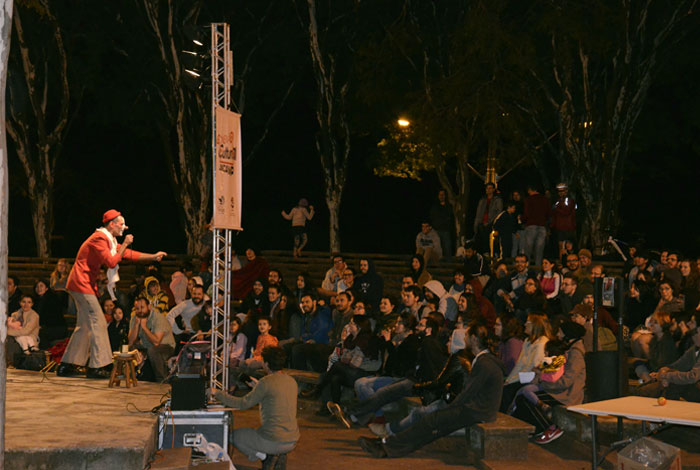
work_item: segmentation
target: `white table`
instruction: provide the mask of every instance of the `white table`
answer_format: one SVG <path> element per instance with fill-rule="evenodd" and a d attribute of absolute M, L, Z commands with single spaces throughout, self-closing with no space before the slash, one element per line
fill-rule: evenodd
<path fill-rule="evenodd" d="M 666 405 L 659 405 L 656 398 L 632 396 L 625 397 L 566 407 L 568 410 L 588 415 L 592 418 L 591 426 L 592 454 L 592 468 L 596 470 L 598 466 L 597 431 L 597 416 L 611 416 L 621 418 L 625 418 L 642 421 L 643 430 L 646 430 L 646 422 L 652 422 L 700 427 L 700 403 L 671 400 L 667 400 Z"/>

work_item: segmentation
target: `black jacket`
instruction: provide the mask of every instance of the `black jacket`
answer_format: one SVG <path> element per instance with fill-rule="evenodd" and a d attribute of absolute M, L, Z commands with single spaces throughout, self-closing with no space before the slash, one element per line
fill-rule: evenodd
<path fill-rule="evenodd" d="M 384 367 L 384 375 L 394 377 L 406 377 L 414 372 L 417 359 L 418 351 L 420 344 L 420 339 L 418 335 L 412 334 L 404 339 L 396 348 L 391 341 L 386 341 L 384 344 L 387 357 Z"/>
<path fill-rule="evenodd" d="M 368 263 L 368 273 L 361 275 L 356 279 L 353 287 L 358 289 L 360 299 L 369 304 L 374 310 L 378 310 L 379 303 L 383 294 L 384 284 L 383 278 L 377 273 L 374 263 L 372 260 L 367 259 Z"/>
<path fill-rule="evenodd" d="M 452 403 L 440 413 L 450 414 L 454 410 L 459 410 L 459 415 L 483 422 L 490 422 L 496 419 L 502 395 L 504 379 L 504 370 L 502 362 L 491 353 L 485 353 L 474 360 L 471 373 L 465 381 L 462 390 Z"/>
<path fill-rule="evenodd" d="M 432 335 L 428 336 L 418 336 L 420 340 L 417 356 L 416 368 L 407 377 L 413 379 L 417 382 L 422 382 L 434 380 L 445 365 L 447 357 L 446 347 L 440 343 L 438 339 Z"/>
<path fill-rule="evenodd" d="M 452 402 L 456 396 L 460 393 L 470 373 L 471 365 L 465 356 L 464 351 L 450 355 L 442 370 L 434 380 L 416 384 L 414 387 L 414 393 L 421 396 L 424 404 L 428 404 L 435 400 L 441 398 L 447 403 Z"/>

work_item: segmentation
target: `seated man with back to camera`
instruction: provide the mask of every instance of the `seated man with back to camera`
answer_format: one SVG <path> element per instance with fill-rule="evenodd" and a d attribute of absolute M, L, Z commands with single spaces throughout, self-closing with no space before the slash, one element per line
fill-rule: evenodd
<path fill-rule="evenodd" d="M 300 436 L 296 418 L 298 385 L 294 379 L 282 371 L 286 360 L 285 353 L 280 347 L 267 347 L 262 350 L 263 368 L 269 373 L 259 380 L 251 379 L 252 390 L 243 397 L 235 397 L 214 389 L 211 390 L 212 395 L 225 406 L 240 410 L 247 410 L 260 403 L 261 426 L 256 429 L 248 428 L 240 428 L 233 431 L 233 445 L 247 456 L 252 461 L 263 460 L 263 469 L 284 468 L 287 453 L 294 449 Z"/>

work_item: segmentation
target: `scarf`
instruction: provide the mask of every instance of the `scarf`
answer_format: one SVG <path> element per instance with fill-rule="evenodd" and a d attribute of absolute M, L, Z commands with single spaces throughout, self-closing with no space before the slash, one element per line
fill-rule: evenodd
<path fill-rule="evenodd" d="M 118 264 L 113 268 L 109 268 L 106 273 L 107 279 L 107 289 L 113 302 L 117 300 L 115 293 L 116 284 L 120 279 L 118 272 L 119 268 Z M 117 254 L 117 242 L 113 235 L 105 228 L 101 227 L 96 230 L 106 235 L 110 243 L 110 254 L 113 256 Z"/>

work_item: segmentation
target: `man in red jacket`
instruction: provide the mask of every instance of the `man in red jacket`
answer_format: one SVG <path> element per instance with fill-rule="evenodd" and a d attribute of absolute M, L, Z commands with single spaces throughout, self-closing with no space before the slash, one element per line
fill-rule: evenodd
<path fill-rule="evenodd" d="M 160 251 L 154 254 L 141 253 L 127 248 L 133 241 L 133 234 L 126 235 L 121 245 L 117 244 L 116 237 L 123 235 L 124 230 L 128 228 L 121 213 L 113 209 L 103 213 L 103 226 L 95 231 L 81 246 L 66 283 L 66 289 L 74 300 L 77 310 L 77 324 L 69 342 L 57 371 L 58 376 L 69 376 L 78 374 L 77 366 L 87 365 L 87 378 L 109 378 L 109 371 L 104 368 L 112 363 L 112 355 L 106 321 L 97 297 L 97 278 L 102 264 L 108 268 L 108 288 L 111 292 L 118 279 L 118 264 L 122 259 L 146 261 L 160 261 L 167 253 Z"/>
<path fill-rule="evenodd" d="M 530 260 L 534 261 L 535 266 L 541 266 L 544 249 L 547 235 L 547 228 L 550 215 L 551 206 L 548 198 L 544 195 L 539 193 L 537 189 L 534 185 L 530 185 L 527 190 L 528 196 L 524 202 L 524 213 L 522 217 L 522 221 L 525 225 L 524 234 L 524 251 Z"/>
<path fill-rule="evenodd" d="M 559 250 L 559 257 L 561 258 L 565 252 L 565 244 L 568 240 L 573 243 L 576 239 L 576 205 L 574 201 L 568 194 L 568 187 L 564 182 L 557 185 L 558 198 L 554 206 L 551 215 L 551 227 L 557 239 Z"/>

